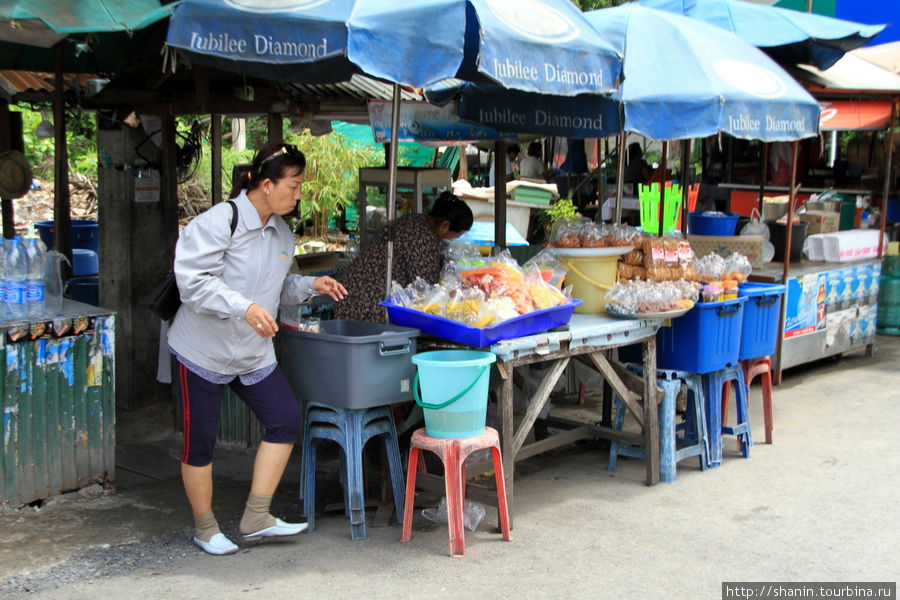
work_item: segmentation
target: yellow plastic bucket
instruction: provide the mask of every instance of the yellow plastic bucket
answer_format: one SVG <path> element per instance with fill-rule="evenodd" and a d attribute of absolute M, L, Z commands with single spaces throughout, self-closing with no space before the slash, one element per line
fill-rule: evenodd
<path fill-rule="evenodd" d="M 605 296 L 611 286 L 616 283 L 618 272 L 617 265 L 620 255 L 582 256 L 567 255 L 558 251 L 558 258 L 568 268 L 564 284 L 572 286 L 572 296 L 582 300 L 583 304 L 575 308 L 573 312 L 592 314 L 605 312 Z"/>

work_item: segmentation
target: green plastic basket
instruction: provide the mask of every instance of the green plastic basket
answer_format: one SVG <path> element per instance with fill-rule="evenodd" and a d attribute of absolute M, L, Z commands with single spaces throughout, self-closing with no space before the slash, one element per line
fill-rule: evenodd
<path fill-rule="evenodd" d="M 648 185 L 639 184 L 639 194 L 641 227 L 644 232 L 655 234 L 659 231 L 659 225 L 660 183 L 652 183 Z M 665 191 L 665 211 L 663 221 L 663 233 L 670 233 L 675 230 L 680 216 L 682 201 L 682 187 L 677 184 L 668 184 Z"/>

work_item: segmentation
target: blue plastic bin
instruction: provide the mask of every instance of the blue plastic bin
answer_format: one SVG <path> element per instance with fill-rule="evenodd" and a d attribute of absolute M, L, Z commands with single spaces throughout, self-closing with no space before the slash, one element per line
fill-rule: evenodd
<path fill-rule="evenodd" d="M 705 215 L 700 211 L 688 213 L 688 232 L 695 235 L 718 236 L 734 236 L 739 214 L 733 214 L 718 216 Z"/>
<path fill-rule="evenodd" d="M 67 281 L 67 294 L 71 299 L 88 304 L 99 306 L 99 277 L 73 277 Z"/>
<path fill-rule="evenodd" d="M 743 313 L 743 306 L 747 298 L 741 297 L 736 299 L 707 303 L 699 302 L 683 316 L 671 320 L 671 325 L 661 327 L 657 335 L 657 368 L 687 371 L 695 373 L 708 373 L 737 364 L 740 344 Z"/>
<path fill-rule="evenodd" d="M 77 248 L 91 250 L 95 252 L 99 252 L 99 246 L 98 225 L 97 221 L 89 219 L 85 220 L 72 219 L 71 222 L 71 240 L 73 249 Z M 41 221 L 34 224 L 37 230 L 40 238 L 48 249 L 54 249 L 54 221 Z"/>
<path fill-rule="evenodd" d="M 786 289 L 784 285 L 752 282 L 741 283 L 738 296 L 747 298 L 743 311 L 739 356 L 739 360 L 768 356 L 775 353 L 779 329 L 779 323 L 781 299 Z"/>

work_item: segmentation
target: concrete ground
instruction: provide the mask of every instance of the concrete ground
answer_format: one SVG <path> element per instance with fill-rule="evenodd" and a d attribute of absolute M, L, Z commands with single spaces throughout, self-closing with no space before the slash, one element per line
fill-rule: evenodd
<path fill-rule="evenodd" d="M 411 542 L 402 545 L 399 526 L 369 526 L 368 540 L 350 541 L 347 519 L 337 510 L 318 516 L 316 531 L 291 540 L 242 545 L 239 554 L 225 557 L 207 556 L 189 543 L 191 519 L 178 476 L 178 435 L 173 431 L 170 407 L 153 407 L 119 415 L 116 490 L 90 499 L 89 490 L 48 499 L 43 505 L 0 512 L 0 597 L 7 598 L 396 598 L 480 597 L 485 598 L 722 598 L 722 581 L 896 581 L 900 572 L 897 544 L 900 515 L 897 438 L 900 415 L 900 338 L 881 336 L 873 359 L 858 353 L 793 369 L 775 391 L 775 444 L 763 445 L 760 389 L 751 389 L 751 415 L 757 442 L 748 460 L 737 455 L 733 439 L 728 438 L 722 467 L 701 473 L 696 458 L 681 462 L 676 483 L 645 487 L 643 461 L 621 459 L 616 473 L 606 472 L 608 451 L 599 444 L 585 443 L 523 462 L 517 468 L 514 541 L 506 543 L 495 533 L 496 513 L 492 508 L 476 532 L 467 532 L 467 557 L 450 559 L 446 528 L 416 515 Z M 247 491 L 252 452 L 220 449 L 217 454 L 215 510 L 225 532 L 237 541 L 237 523 Z M 284 518 L 298 518 L 298 467 L 295 455 L 275 501 L 275 512 Z M 337 481 L 319 483 L 336 495 Z"/>

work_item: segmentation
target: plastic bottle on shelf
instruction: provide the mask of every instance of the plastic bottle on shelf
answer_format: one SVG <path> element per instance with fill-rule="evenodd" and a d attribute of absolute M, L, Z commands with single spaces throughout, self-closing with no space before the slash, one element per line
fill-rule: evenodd
<path fill-rule="evenodd" d="M 8 305 L 6 298 L 7 293 L 6 260 L 6 256 L 8 248 L 8 244 L 6 238 L 0 236 L 0 320 L 8 320 L 10 316 Z"/>
<path fill-rule="evenodd" d="M 25 248 L 21 237 L 17 236 L 10 241 L 7 250 L 5 265 L 7 288 L 6 296 L 9 309 L 9 318 L 13 320 L 20 320 L 26 318 L 26 298 L 27 258 Z"/>
<path fill-rule="evenodd" d="M 38 238 L 26 238 L 25 243 L 27 262 L 26 293 L 26 313 L 29 318 L 41 317 L 45 311 L 45 295 L 44 272 L 45 252 L 43 244 Z"/>

